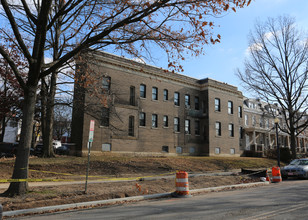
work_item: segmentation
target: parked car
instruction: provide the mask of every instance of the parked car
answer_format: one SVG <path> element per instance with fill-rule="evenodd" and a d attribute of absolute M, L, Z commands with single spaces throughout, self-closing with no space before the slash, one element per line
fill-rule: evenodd
<path fill-rule="evenodd" d="M 43 149 L 43 144 L 42 143 L 38 143 L 34 149 L 33 154 L 35 156 L 42 157 L 44 148 Z"/>
<path fill-rule="evenodd" d="M 14 157 L 15 154 L 16 156 L 17 151 L 18 143 L 7 143 L 4 142 L 0 143 L 0 158 L 3 157 Z"/>
<path fill-rule="evenodd" d="M 292 177 L 303 178 L 308 179 L 308 158 L 304 158 L 302 159 L 296 159 L 292 161 L 291 162 L 290 164 L 286 166 L 281 169 L 281 175 L 283 179 L 287 179 L 288 177 Z"/>
<path fill-rule="evenodd" d="M 53 140 L 53 149 L 55 150 L 60 147 L 62 146 L 61 141 Z"/>
<path fill-rule="evenodd" d="M 55 149 L 55 153 L 61 155 L 68 155 L 70 150 L 70 145 L 68 144 L 62 144 L 62 146 Z"/>

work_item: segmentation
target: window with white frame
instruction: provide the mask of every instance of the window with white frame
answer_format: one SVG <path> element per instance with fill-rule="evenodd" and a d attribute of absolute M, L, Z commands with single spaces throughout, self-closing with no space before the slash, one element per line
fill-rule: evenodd
<path fill-rule="evenodd" d="M 174 120 L 174 131 L 176 132 L 180 132 L 180 122 L 178 117 L 175 117 Z"/>
<path fill-rule="evenodd" d="M 185 121 L 185 134 L 190 134 L 190 121 L 191 120 L 187 119 Z"/>
<path fill-rule="evenodd" d="M 165 101 L 169 100 L 168 99 L 168 90 L 166 89 L 165 88 L 163 92 L 164 100 Z"/>
<path fill-rule="evenodd" d="M 146 85 L 142 84 L 140 86 L 140 97 L 142 98 L 146 98 Z"/>
<path fill-rule="evenodd" d="M 141 126 L 145 126 L 146 124 L 146 114 L 144 112 L 140 112 L 139 115 L 139 125 Z"/>
<path fill-rule="evenodd" d="M 111 77 L 107 76 L 103 76 L 102 83 L 102 93 L 107 94 L 109 94 L 110 91 Z"/>
<path fill-rule="evenodd" d="M 165 115 L 163 117 L 163 125 L 164 127 L 168 127 L 168 117 L 169 116 Z"/>
<path fill-rule="evenodd" d="M 157 126 L 157 114 L 152 114 L 152 128 L 157 128 L 158 124 Z"/>
<path fill-rule="evenodd" d="M 252 116 L 252 126 L 255 126 L 256 124 L 256 116 Z"/>
<path fill-rule="evenodd" d="M 233 155 L 235 154 L 235 148 L 230 148 L 230 154 Z"/>
<path fill-rule="evenodd" d="M 232 101 L 228 101 L 228 114 L 233 114 L 233 102 Z"/>
<path fill-rule="evenodd" d="M 190 108 L 190 95 L 186 94 L 185 97 L 185 106 L 186 108 Z"/>
<path fill-rule="evenodd" d="M 245 125 L 248 126 L 248 115 L 245 115 Z"/>
<path fill-rule="evenodd" d="M 158 88 L 156 87 L 152 87 L 152 100 L 158 100 Z"/>
<path fill-rule="evenodd" d="M 229 123 L 228 127 L 229 131 L 229 135 L 230 137 L 234 137 L 234 125 L 231 123 Z"/>
<path fill-rule="evenodd" d="M 175 92 L 174 95 L 174 105 L 179 106 L 180 106 L 180 94 L 177 92 Z"/>
<path fill-rule="evenodd" d="M 219 147 L 216 147 L 215 150 L 215 154 L 220 154 L 221 152 Z"/>
<path fill-rule="evenodd" d="M 240 105 L 238 108 L 238 117 L 241 118 L 242 118 L 242 107 Z"/>
<path fill-rule="evenodd" d="M 215 111 L 220 112 L 221 110 L 220 99 L 219 98 L 215 98 Z"/>

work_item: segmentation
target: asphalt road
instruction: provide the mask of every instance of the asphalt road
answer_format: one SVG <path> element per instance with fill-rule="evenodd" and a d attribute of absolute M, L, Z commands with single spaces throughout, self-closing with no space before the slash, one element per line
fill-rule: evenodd
<path fill-rule="evenodd" d="M 33 216 L 19 219 L 49 220 L 54 219 L 60 220 L 69 219 L 75 220 L 80 219 L 172 219 L 213 219 L 217 220 L 222 219 L 226 220 L 239 219 L 308 219 L 308 180 L 290 180 L 275 184 L 271 184 L 267 186 L 240 190 L 212 193 L 195 196 L 191 198 L 181 199 L 170 198 L 150 201 L 143 201 L 138 203 L 115 206 L 92 209 L 78 211 L 66 212 L 37 216 Z"/>

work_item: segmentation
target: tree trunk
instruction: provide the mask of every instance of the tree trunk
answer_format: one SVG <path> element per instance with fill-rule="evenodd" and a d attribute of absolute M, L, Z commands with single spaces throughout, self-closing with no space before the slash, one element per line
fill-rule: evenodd
<path fill-rule="evenodd" d="M 54 115 L 54 105 L 55 101 L 56 85 L 57 76 L 58 76 L 57 72 L 53 72 L 51 76 L 51 81 L 49 86 L 50 90 L 47 97 L 46 108 L 46 117 L 45 132 L 43 138 L 44 150 L 43 157 L 55 157 L 53 147 L 52 141 L 53 143 L 53 135 Z"/>
<path fill-rule="evenodd" d="M 296 136 L 294 130 L 289 132 L 291 133 L 290 137 L 291 141 L 291 145 L 292 159 L 296 159 L 297 156 L 296 153 L 297 155 L 296 150 Z"/>
<path fill-rule="evenodd" d="M 0 142 L 3 142 L 4 137 L 5 133 L 5 131 L 6 127 L 5 116 L 2 121 L 2 129 L 1 127 L 2 131 L 2 132 L 0 136 Z"/>
<path fill-rule="evenodd" d="M 23 113 L 21 133 L 21 137 L 19 145 L 17 152 L 17 157 L 16 157 L 12 179 L 20 179 L 24 180 L 28 178 L 28 174 L 29 156 L 31 143 L 32 139 L 33 125 L 33 119 L 35 111 L 36 97 L 37 86 L 28 86 L 27 90 L 24 93 L 24 100 Z M 28 185 L 26 181 L 19 182 L 12 182 L 9 187 L 3 195 L 9 196 L 22 195 L 26 193 L 28 189 Z"/>
<path fill-rule="evenodd" d="M 44 146 L 46 145 L 45 141 L 45 137 L 47 133 L 46 130 L 46 123 L 47 125 L 46 118 L 46 112 L 47 100 L 46 102 L 47 96 L 47 87 L 44 79 L 45 78 L 41 79 L 41 89 L 40 93 L 41 97 L 41 129 L 42 133 L 43 145 Z"/>

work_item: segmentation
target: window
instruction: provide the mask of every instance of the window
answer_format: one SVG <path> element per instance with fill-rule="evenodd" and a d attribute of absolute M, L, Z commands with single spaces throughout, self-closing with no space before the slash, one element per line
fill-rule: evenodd
<path fill-rule="evenodd" d="M 238 117 L 241 118 L 242 118 L 242 107 L 240 105 L 238 108 Z"/>
<path fill-rule="evenodd" d="M 248 115 L 245 115 L 245 125 L 248 126 Z"/>
<path fill-rule="evenodd" d="M 136 106 L 135 105 L 135 88 L 136 87 L 132 86 L 130 88 L 130 105 Z"/>
<path fill-rule="evenodd" d="M 186 108 L 190 108 L 190 95 L 185 95 L 185 106 Z"/>
<path fill-rule="evenodd" d="M 215 154 L 220 154 L 220 149 L 221 148 L 217 147 L 215 149 Z"/>
<path fill-rule="evenodd" d="M 266 119 L 265 122 L 266 126 L 265 124 L 266 128 L 269 128 L 269 119 Z"/>
<path fill-rule="evenodd" d="M 169 151 L 169 147 L 167 146 L 162 146 L 162 152 L 164 152 L 168 153 Z"/>
<path fill-rule="evenodd" d="M 104 94 L 108 93 L 109 95 L 110 89 L 111 77 L 107 76 L 103 76 L 102 83 L 102 93 L 106 93 Z"/>
<path fill-rule="evenodd" d="M 142 84 L 140 86 L 140 97 L 142 98 L 146 98 L 146 85 Z"/>
<path fill-rule="evenodd" d="M 200 108 L 199 101 L 199 97 L 196 96 L 195 99 L 195 110 L 199 110 Z"/>
<path fill-rule="evenodd" d="M 128 135 L 130 136 L 134 136 L 134 116 L 129 116 L 129 124 Z"/>
<path fill-rule="evenodd" d="M 256 117 L 254 116 L 252 116 L 252 126 L 255 126 L 256 124 Z"/>
<path fill-rule="evenodd" d="M 153 87 L 152 90 L 152 100 L 158 100 L 158 88 L 157 87 Z"/>
<path fill-rule="evenodd" d="M 230 150 L 230 154 L 233 155 L 235 154 L 235 148 L 231 148 Z"/>
<path fill-rule="evenodd" d="M 177 92 L 175 92 L 174 95 L 174 103 L 176 106 L 180 106 L 180 94 Z"/>
<path fill-rule="evenodd" d="M 145 126 L 146 124 L 146 114 L 144 112 L 140 112 L 139 117 L 139 125 L 141 126 Z"/>
<path fill-rule="evenodd" d="M 215 111 L 221 112 L 219 111 L 221 111 L 220 100 L 221 99 L 215 98 Z"/>
<path fill-rule="evenodd" d="M 108 127 L 109 125 L 109 108 L 105 107 L 102 108 L 101 126 L 105 126 Z"/>
<path fill-rule="evenodd" d="M 220 122 L 216 122 L 215 125 L 216 132 L 216 136 L 221 136 L 221 123 Z"/>
<path fill-rule="evenodd" d="M 232 101 L 228 101 L 228 114 L 233 114 L 233 102 Z"/>
<path fill-rule="evenodd" d="M 168 127 L 168 116 L 164 115 L 163 118 L 163 125 L 164 127 Z"/>
<path fill-rule="evenodd" d="M 152 114 L 152 126 L 153 128 L 157 128 L 157 114 Z"/>
<path fill-rule="evenodd" d="M 168 90 L 166 89 L 164 89 L 163 93 L 164 97 L 164 101 L 167 101 L 168 99 Z"/>
<path fill-rule="evenodd" d="M 199 120 L 195 120 L 195 135 L 200 135 L 200 121 Z"/>
<path fill-rule="evenodd" d="M 185 122 L 185 132 L 186 134 L 190 134 L 190 120 L 186 119 Z"/>
<path fill-rule="evenodd" d="M 261 117 L 259 120 L 259 124 L 262 129 L 263 126 L 263 119 Z"/>
<path fill-rule="evenodd" d="M 234 137 L 234 126 L 231 122 L 228 127 L 229 131 L 229 135 L 230 137 Z"/>
<path fill-rule="evenodd" d="M 181 146 L 177 146 L 176 149 L 176 153 L 178 154 L 182 154 L 183 150 Z"/>
<path fill-rule="evenodd" d="M 189 150 L 189 151 L 190 154 L 194 154 L 195 152 L 195 148 L 194 147 L 190 147 Z"/>
<path fill-rule="evenodd" d="M 240 139 L 243 139 L 243 127 L 239 127 L 239 135 Z"/>
<path fill-rule="evenodd" d="M 175 117 L 174 120 L 174 131 L 176 132 L 180 132 L 180 122 L 178 117 Z"/>

